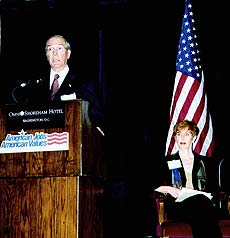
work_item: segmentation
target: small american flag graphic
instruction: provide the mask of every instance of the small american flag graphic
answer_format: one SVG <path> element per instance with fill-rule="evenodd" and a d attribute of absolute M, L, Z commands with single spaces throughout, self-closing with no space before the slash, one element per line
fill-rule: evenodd
<path fill-rule="evenodd" d="M 186 0 L 185 5 L 185 10 L 182 25 L 181 35 L 180 38 L 176 63 L 176 74 L 172 100 L 170 110 L 170 125 L 167 137 L 165 154 L 171 154 L 175 153 L 177 149 L 173 136 L 173 128 L 176 123 L 184 119 L 188 119 L 194 121 L 200 129 L 200 133 L 194 144 L 194 151 L 199 154 L 211 157 L 214 149 L 214 142 L 212 121 L 207 104 L 207 96 L 204 87 L 204 77 L 200 58 L 195 25 L 194 24 L 194 17 L 190 0 Z"/>
<path fill-rule="evenodd" d="M 68 133 L 66 132 L 59 133 L 55 132 L 54 133 L 48 134 L 47 135 L 47 145 L 52 145 L 56 144 L 59 145 L 64 144 L 68 142 Z"/>

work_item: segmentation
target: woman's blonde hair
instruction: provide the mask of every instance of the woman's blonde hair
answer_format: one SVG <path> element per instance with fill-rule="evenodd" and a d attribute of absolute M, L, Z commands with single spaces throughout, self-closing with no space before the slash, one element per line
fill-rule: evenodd
<path fill-rule="evenodd" d="M 174 126 L 173 130 L 173 134 L 174 136 L 182 130 L 187 128 L 191 133 L 193 137 L 198 135 L 199 133 L 199 129 L 197 125 L 192 121 L 186 119 L 184 120 L 183 120 L 179 122 Z"/>

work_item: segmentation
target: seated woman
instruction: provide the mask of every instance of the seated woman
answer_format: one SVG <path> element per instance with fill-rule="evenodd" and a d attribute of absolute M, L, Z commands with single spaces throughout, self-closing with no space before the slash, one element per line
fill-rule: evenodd
<path fill-rule="evenodd" d="M 215 205 L 215 186 L 212 185 L 213 179 L 216 176 L 210 171 L 212 158 L 210 158 L 198 154 L 193 151 L 193 143 L 199 133 L 199 129 L 196 124 L 188 120 L 183 120 L 174 126 L 173 134 L 179 150 L 174 154 L 166 156 L 162 169 L 164 170 L 159 174 L 162 174 L 160 186 L 155 190 L 157 191 L 166 194 L 165 207 L 168 217 L 184 221 L 190 224 L 191 226 L 194 238 L 202 238 L 206 237 L 211 238 L 219 238 L 223 237 L 220 229 L 218 225 L 217 214 L 217 210 Z M 206 196 L 202 194 L 197 194 L 189 197 L 179 202 L 176 201 L 180 193 L 182 187 L 211 193 L 214 197 L 212 198 Z"/>

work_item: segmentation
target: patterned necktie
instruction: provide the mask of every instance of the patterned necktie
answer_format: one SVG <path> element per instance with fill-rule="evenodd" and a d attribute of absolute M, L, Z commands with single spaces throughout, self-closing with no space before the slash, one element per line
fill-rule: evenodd
<path fill-rule="evenodd" d="M 58 81 L 59 75 L 57 74 L 54 75 L 54 79 L 51 89 L 51 99 L 52 101 L 54 97 L 59 88 L 59 84 Z"/>

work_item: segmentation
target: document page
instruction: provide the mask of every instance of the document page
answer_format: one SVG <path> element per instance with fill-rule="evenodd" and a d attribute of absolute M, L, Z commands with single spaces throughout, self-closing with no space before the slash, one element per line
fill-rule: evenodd
<path fill-rule="evenodd" d="M 205 192 L 192 189 L 186 188 L 183 187 L 180 192 L 179 197 L 174 201 L 179 202 L 180 202 L 184 200 L 189 197 L 199 194 L 202 194 L 206 196 L 211 200 L 213 196 L 212 197 L 211 193 L 209 193 Z"/>

